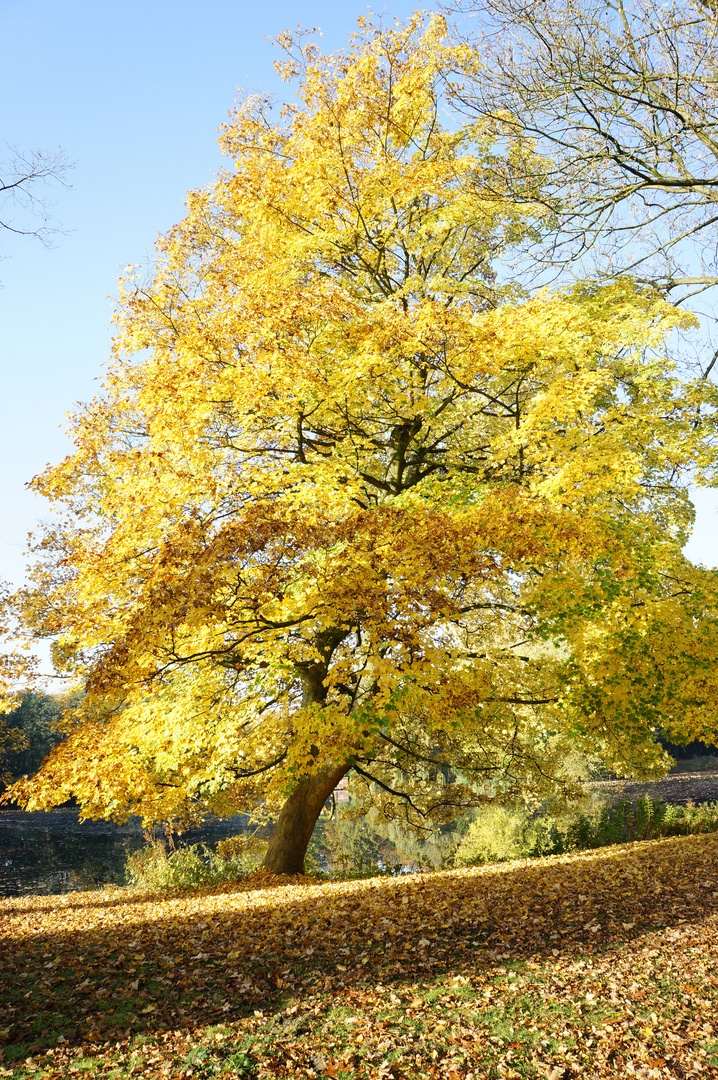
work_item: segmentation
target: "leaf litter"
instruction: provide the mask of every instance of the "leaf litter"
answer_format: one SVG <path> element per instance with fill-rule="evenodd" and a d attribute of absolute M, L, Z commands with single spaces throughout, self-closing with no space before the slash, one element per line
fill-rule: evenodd
<path fill-rule="evenodd" d="M 320 883 L 258 874 L 233 886 L 164 897 L 123 890 L 13 898 L 1 901 L 3 1006 L 0 1035 L 5 1046 L 0 1075 L 18 1080 L 91 1076 L 112 1078 L 305 1077 L 477 1080 L 500 1077 L 718 1077 L 718 836 L 710 835 L 647 842 L 579 854 L 403 877 Z"/>

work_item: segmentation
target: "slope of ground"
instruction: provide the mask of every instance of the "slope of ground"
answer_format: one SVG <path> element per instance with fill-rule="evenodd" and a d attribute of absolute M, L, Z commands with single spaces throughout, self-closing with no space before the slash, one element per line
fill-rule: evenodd
<path fill-rule="evenodd" d="M 155 898 L 124 891 L 7 899 L 1 902 L 4 1017 L 0 1021 L 6 1051 L 0 1075 L 13 1078 L 85 1076 L 170 1078 L 320 1076 L 351 1078 L 465 1078 L 543 1076 L 556 1080 L 573 1076 L 718 1077 L 718 835 L 648 842 L 575 855 L 441 873 L 340 883 L 282 883 L 261 878 L 221 891 Z"/>

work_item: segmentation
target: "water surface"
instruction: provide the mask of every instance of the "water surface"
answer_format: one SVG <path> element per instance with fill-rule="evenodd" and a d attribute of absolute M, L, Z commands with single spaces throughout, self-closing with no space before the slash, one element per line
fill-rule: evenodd
<path fill-rule="evenodd" d="M 58 893 L 96 888 L 108 884 L 126 884 L 125 867 L 127 856 L 145 843 L 140 820 L 135 818 L 122 826 L 103 821 L 80 822 L 78 811 L 72 808 L 61 808 L 48 811 L 27 812 L 0 808 L 0 896 Z M 240 817 L 187 832 L 182 839 L 188 843 L 204 842 L 214 844 L 218 839 L 241 832 L 245 826 L 245 819 Z"/>

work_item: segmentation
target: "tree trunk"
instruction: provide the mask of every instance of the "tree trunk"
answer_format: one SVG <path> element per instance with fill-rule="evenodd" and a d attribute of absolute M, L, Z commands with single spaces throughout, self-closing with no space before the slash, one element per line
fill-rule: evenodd
<path fill-rule="evenodd" d="M 282 808 L 262 866 L 277 874 L 295 875 L 303 873 L 306 851 L 320 813 L 337 784 L 349 770 L 349 764 L 327 764 L 318 771 L 299 780 Z"/>

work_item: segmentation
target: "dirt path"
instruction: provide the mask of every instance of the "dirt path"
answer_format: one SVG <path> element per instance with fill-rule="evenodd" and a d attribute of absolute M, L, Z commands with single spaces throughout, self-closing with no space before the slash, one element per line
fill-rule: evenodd
<path fill-rule="evenodd" d="M 697 803 L 718 802 L 718 771 L 709 772 L 681 773 L 671 774 L 656 782 L 646 783 L 627 780 L 603 781 L 592 783 L 589 789 L 597 794 L 604 795 L 612 803 L 625 799 L 634 800 L 643 795 L 661 799 L 667 803 L 684 805 L 689 802 Z"/>

